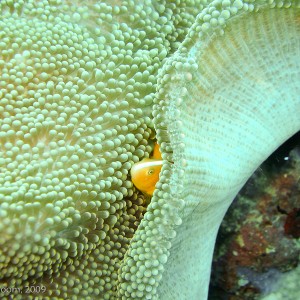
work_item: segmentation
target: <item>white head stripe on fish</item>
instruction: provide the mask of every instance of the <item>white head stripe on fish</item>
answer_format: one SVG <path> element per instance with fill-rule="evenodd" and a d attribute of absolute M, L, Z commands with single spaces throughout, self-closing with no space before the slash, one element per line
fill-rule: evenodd
<path fill-rule="evenodd" d="M 163 164 L 163 161 L 161 160 L 154 160 L 150 161 L 146 161 L 146 162 L 141 161 L 133 166 L 134 170 L 137 171 L 141 170 L 141 169 L 157 166 L 159 166 Z"/>

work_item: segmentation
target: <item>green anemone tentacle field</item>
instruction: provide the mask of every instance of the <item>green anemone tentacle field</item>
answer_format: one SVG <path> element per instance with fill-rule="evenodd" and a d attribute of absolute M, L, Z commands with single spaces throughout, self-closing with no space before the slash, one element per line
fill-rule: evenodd
<path fill-rule="evenodd" d="M 300 49 L 300 2 L 296 0 L 222 0 L 130 1 L 5 0 L 0 3 L 0 299 L 110 299 L 206 300 L 207 296 L 213 249 L 218 228 L 231 201 L 258 166 L 281 144 L 300 129 Z M 135 163 L 150 156 L 156 139 L 161 147 L 163 162 L 160 178 L 151 201 L 131 183 L 130 170 Z"/>

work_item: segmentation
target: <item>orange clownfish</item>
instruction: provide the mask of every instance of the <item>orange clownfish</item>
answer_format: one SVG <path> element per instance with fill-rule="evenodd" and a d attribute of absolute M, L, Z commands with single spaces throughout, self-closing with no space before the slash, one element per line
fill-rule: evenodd
<path fill-rule="evenodd" d="M 154 147 L 153 156 L 150 158 L 146 158 L 139 162 L 133 165 L 131 171 L 131 175 L 132 181 L 136 188 L 148 195 L 152 196 L 155 189 L 156 184 L 159 179 L 159 175 L 162 167 L 163 162 L 162 159 L 158 144 L 156 143 Z"/>
<path fill-rule="evenodd" d="M 159 146 L 157 143 L 155 143 L 153 152 L 152 159 L 162 160 L 162 158 Z"/>

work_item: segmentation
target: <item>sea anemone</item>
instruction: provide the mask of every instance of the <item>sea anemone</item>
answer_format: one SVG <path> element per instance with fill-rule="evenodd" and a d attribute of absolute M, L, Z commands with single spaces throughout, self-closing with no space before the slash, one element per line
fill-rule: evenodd
<path fill-rule="evenodd" d="M 250 175 L 268 155 L 300 128 L 299 78 L 300 12 L 298 1 L 169 1 L 64 1 L 60 0 L 38 1 L 0 1 L 0 69 L 0 280 L 4 297 L 19 299 L 40 297 L 47 299 L 206 299 L 210 272 L 211 259 L 218 227 L 231 201 Z M 150 156 L 155 137 L 161 147 L 163 163 L 159 181 L 148 208 L 144 195 L 133 186 L 129 173 L 133 164 Z"/>

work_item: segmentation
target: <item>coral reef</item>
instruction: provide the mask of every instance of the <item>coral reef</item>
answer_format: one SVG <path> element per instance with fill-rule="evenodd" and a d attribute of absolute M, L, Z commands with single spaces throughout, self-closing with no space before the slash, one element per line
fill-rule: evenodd
<path fill-rule="evenodd" d="M 273 289 L 282 273 L 294 268 L 299 262 L 300 246 L 298 236 L 291 235 L 289 231 L 296 232 L 297 228 L 294 221 L 293 226 L 287 233 L 286 224 L 289 217 L 278 207 L 283 207 L 288 211 L 294 212 L 295 208 L 300 207 L 300 189 L 299 185 L 300 163 L 300 148 L 295 148 L 289 155 L 285 156 L 285 162 L 280 156 L 281 164 L 271 162 L 276 159 L 275 154 L 264 163 L 252 176 L 231 206 L 220 228 L 212 270 L 211 296 L 209 299 L 256 299 L 259 295 L 264 294 Z M 294 139 L 299 139 L 299 133 Z"/>
<path fill-rule="evenodd" d="M 300 295 L 299 289 L 300 267 L 299 265 L 297 268 L 293 270 L 282 275 L 280 279 L 276 282 L 276 289 L 271 293 L 263 297 L 259 299 L 261 300 L 292 300 L 299 299 Z"/>

